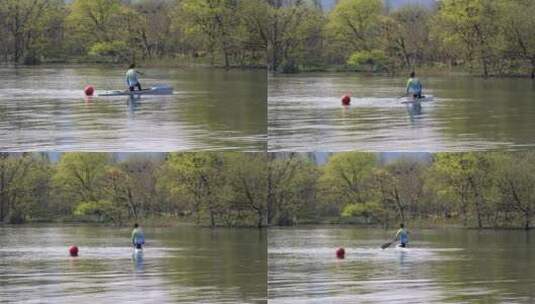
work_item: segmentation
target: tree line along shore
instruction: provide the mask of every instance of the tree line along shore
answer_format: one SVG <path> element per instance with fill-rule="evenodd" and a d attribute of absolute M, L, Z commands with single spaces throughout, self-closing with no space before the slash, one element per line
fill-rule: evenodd
<path fill-rule="evenodd" d="M 453 224 L 474 228 L 507 228 L 532 229 L 535 212 L 535 152 L 442 153 L 434 154 L 408 154 L 386 161 L 379 154 L 361 153 L 340 153 L 330 155 L 325 163 L 315 161 L 315 154 L 277 153 L 222 153 L 201 152 L 160 154 L 156 158 L 141 154 L 121 159 L 112 154 L 100 153 L 65 153 L 57 160 L 50 160 L 47 153 L 2 153 L 0 159 L 0 222 L 13 224 L 29 222 L 66 220 L 77 222 L 86 221 L 122 225 L 137 221 L 162 218 L 162 223 L 187 222 L 203 226 L 248 227 L 284 226 L 317 223 L 333 222 L 381 226 L 391 226 L 401 223 Z"/>
<path fill-rule="evenodd" d="M 273 27 L 277 29 L 270 45 L 269 66 L 273 71 L 286 72 L 337 70 L 394 73 L 424 68 L 437 71 L 460 70 L 483 76 L 527 76 L 535 78 L 535 2 L 530 0 L 441 0 L 433 9 L 415 5 L 392 9 L 385 7 L 383 0 L 339 0 L 333 8 L 327 11 L 322 8 L 320 0 L 271 0 L 275 6 Z"/>
<path fill-rule="evenodd" d="M 413 5 L 392 9 L 386 6 L 383 0 L 339 0 L 331 10 L 323 10 L 319 0 L 72 0 L 2 0 L 0 4 L 0 62 L 23 64 L 54 63 L 119 63 L 134 62 L 165 66 L 198 65 L 233 67 L 267 67 L 274 72 L 325 71 L 334 70 L 374 72 L 396 74 L 400 72 L 417 69 L 437 71 L 460 70 L 483 76 L 535 76 L 535 2 L 528 0 L 441 0 L 434 9 Z"/>
<path fill-rule="evenodd" d="M 129 63 L 133 62 L 172 65 L 199 65 L 231 67 L 265 67 L 267 42 L 264 32 L 264 24 L 261 19 L 267 5 L 264 0 L 144 0 L 132 1 L 110 0 L 1 0 L 0 5 L 0 62 L 21 64 L 58 63 Z"/>

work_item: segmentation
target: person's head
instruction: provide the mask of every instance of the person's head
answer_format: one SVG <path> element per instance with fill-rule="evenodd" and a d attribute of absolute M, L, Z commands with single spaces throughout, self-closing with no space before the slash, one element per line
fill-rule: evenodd
<path fill-rule="evenodd" d="M 134 228 L 138 228 L 139 227 L 138 223 L 135 223 L 134 226 Z"/>
<path fill-rule="evenodd" d="M 133 62 L 131 65 L 130 63 L 129 69 L 134 69 L 135 68 L 135 64 Z"/>
<path fill-rule="evenodd" d="M 414 71 L 410 73 L 410 77 L 413 78 L 417 75 L 416 74 Z"/>
<path fill-rule="evenodd" d="M 404 228 L 404 224 L 402 222 L 400 225 L 400 228 L 404 229 L 402 228 Z"/>

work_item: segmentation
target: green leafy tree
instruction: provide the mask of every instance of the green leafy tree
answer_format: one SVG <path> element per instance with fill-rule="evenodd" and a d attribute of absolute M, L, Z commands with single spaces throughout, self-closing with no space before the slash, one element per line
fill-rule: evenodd
<path fill-rule="evenodd" d="M 531 78 L 535 78 L 535 20 L 533 17 L 535 14 L 535 2 L 528 0 L 519 0 L 515 1 L 505 0 L 498 1 L 500 15 L 503 15 L 500 24 L 504 29 L 504 33 L 507 44 L 507 49 L 513 58 L 517 58 L 523 61 L 528 61 L 531 67 L 529 70 Z"/>
<path fill-rule="evenodd" d="M 429 54 L 432 51 L 428 49 L 432 47 L 430 36 L 430 32 L 431 12 L 425 8 L 418 6 L 411 6 L 409 5 L 393 12 L 389 17 L 385 19 L 383 31 L 384 42 L 383 40 L 385 52 L 401 66 L 411 69 L 415 66 L 424 63 L 432 58 Z"/>
<path fill-rule="evenodd" d="M 319 174 L 318 168 L 309 160 L 302 156 L 292 154 L 285 158 L 275 158 L 271 160 L 268 170 L 268 224 L 289 225 L 297 224 L 301 218 L 308 219 L 314 219 L 318 217 L 318 210 L 317 185 Z"/>
<path fill-rule="evenodd" d="M 406 159 L 401 159 L 375 171 L 375 183 L 376 191 L 379 195 L 382 206 L 385 210 L 383 217 L 394 210 L 397 214 L 397 218 L 403 223 L 407 221 L 412 213 L 413 216 L 420 214 L 418 213 L 422 198 L 424 197 L 423 165 L 418 161 L 414 161 Z"/>
<path fill-rule="evenodd" d="M 323 44 L 322 29 L 324 18 L 321 11 L 303 2 L 299 2 L 294 5 L 289 7 L 277 6 L 267 11 L 270 13 L 269 32 L 269 65 L 271 70 L 287 72 L 297 72 L 299 69 L 299 64 L 311 64 L 315 61 L 319 60 L 321 56 L 317 51 L 321 49 Z"/>
<path fill-rule="evenodd" d="M 128 32 L 126 27 L 127 21 L 125 17 L 126 11 L 120 0 L 76 0 L 69 6 L 70 12 L 66 20 L 68 32 L 73 50 L 82 53 L 90 53 L 94 55 L 112 55 L 117 61 L 119 56 L 124 56 L 129 57 L 129 54 L 124 54 L 126 42 L 128 38 Z"/>
<path fill-rule="evenodd" d="M 0 24 L 3 28 L 7 37 L 3 37 L 0 41 L 4 40 L 4 42 L 8 48 L 7 52 L 11 53 L 13 57 L 13 62 L 18 63 L 24 58 L 26 63 L 35 63 L 38 59 L 38 54 L 48 49 L 46 48 L 56 49 L 54 43 L 58 39 L 57 35 L 51 35 L 50 32 L 57 32 L 57 28 L 61 26 L 61 18 L 63 3 L 61 0 L 4 0 L 0 2 Z"/>
<path fill-rule="evenodd" d="M 442 194 L 447 193 L 454 196 L 460 207 L 460 212 L 465 216 L 465 223 L 469 214 L 475 214 L 477 225 L 481 229 L 484 225 L 484 220 L 491 212 L 495 207 L 495 182 L 494 173 L 496 172 L 492 158 L 483 153 L 463 153 L 459 154 L 451 153 L 436 154 L 432 169 L 436 177 L 440 182 L 436 184 L 438 192 Z"/>
<path fill-rule="evenodd" d="M 184 28 L 187 35 L 193 37 L 200 36 L 207 50 L 212 56 L 212 62 L 215 62 L 217 51 L 221 51 L 223 55 L 225 67 L 230 67 L 232 53 L 237 44 L 235 32 L 236 32 L 239 24 L 239 18 L 237 15 L 237 1 L 229 0 L 183 0 L 180 4 L 178 8 L 176 21 Z"/>
<path fill-rule="evenodd" d="M 504 48 L 503 37 L 503 31 L 498 22 L 499 18 L 498 9 L 496 5 L 497 1 L 487 0 L 444 0 L 441 4 L 436 20 L 436 24 L 435 28 L 437 36 L 441 37 L 442 43 L 447 46 L 457 50 L 464 60 L 471 63 L 476 63 L 481 66 L 485 77 L 490 75 L 493 64 L 497 64 Z"/>
<path fill-rule="evenodd" d="M 373 50 L 371 51 L 359 51 L 352 54 L 349 58 L 347 62 L 348 65 L 353 66 L 356 70 L 363 66 L 370 66 L 372 71 L 377 71 L 387 69 L 388 59 L 382 50 Z"/>
<path fill-rule="evenodd" d="M 379 44 L 379 39 L 381 35 L 384 9 L 382 0 L 341 0 L 331 13 L 329 14 L 328 21 L 325 28 L 332 42 L 333 47 L 345 50 L 350 54 L 356 51 L 371 51 L 377 48 Z"/>
<path fill-rule="evenodd" d="M 80 202 L 95 202 L 102 199 L 103 191 L 104 174 L 109 163 L 109 154 L 99 153 L 67 153 L 63 154 L 57 166 L 53 181 L 60 198 L 75 205 Z"/>
<path fill-rule="evenodd" d="M 532 221 L 535 214 L 535 194 L 533 190 L 535 186 L 535 153 L 531 152 L 524 152 L 513 155 L 501 156 L 499 169 L 497 173 L 499 188 L 505 203 L 513 208 L 519 214 L 523 222 L 524 229 L 529 230 L 532 226 Z"/>
<path fill-rule="evenodd" d="M 331 206 L 330 209 L 337 214 L 340 214 L 340 210 L 347 204 L 364 203 L 369 201 L 371 194 L 368 189 L 373 179 L 373 172 L 377 162 L 376 155 L 368 153 L 340 153 L 331 157 L 323 169 L 322 175 L 320 178 L 320 189 L 324 202 Z"/>
<path fill-rule="evenodd" d="M 96 216 L 99 221 L 110 221 L 119 226 L 124 223 L 125 214 L 125 210 L 114 204 L 113 202 L 105 200 L 98 200 L 100 201 L 81 202 L 77 205 L 73 212 L 74 215 L 79 216 Z"/>
<path fill-rule="evenodd" d="M 271 8 L 266 0 L 248 0 L 244 1 L 239 1 L 235 13 L 238 20 L 234 33 L 237 46 L 234 50 L 234 60 L 241 66 L 253 65 L 261 63 L 265 66 L 269 37 L 269 13 Z"/>
<path fill-rule="evenodd" d="M 28 154 L 24 154 L 20 156 L 13 156 L 7 153 L 0 153 L 0 222 L 7 221 L 11 223 L 22 223 L 28 218 L 41 216 L 47 213 L 49 194 L 49 189 L 51 170 L 47 163 L 43 160 L 37 159 Z"/>
<path fill-rule="evenodd" d="M 233 190 L 236 194 L 235 201 L 235 206 L 242 210 L 251 210 L 255 215 L 255 222 L 257 227 L 260 228 L 266 225 L 268 193 L 268 182 L 267 175 L 269 163 L 265 154 L 244 154 L 236 153 L 227 155 L 227 159 L 229 171 L 229 178 Z"/>
<path fill-rule="evenodd" d="M 172 199 L 184 202 L 185 212 L 195 215 L 197 223 L 201 223 L 203 218 L 208 217 L 210 227 L 215 227 L 219 216 L 224 210 L 226 202 L 225 198 L 228 191 L 226 188 L 228 184 L 224 174 L 224 161 L 220 155 L 213 153 L 200 152 L 194 153 L 170 154 L 162 171 L 162 176 L 160 182 L 160 186 L 170 195 Z"/>

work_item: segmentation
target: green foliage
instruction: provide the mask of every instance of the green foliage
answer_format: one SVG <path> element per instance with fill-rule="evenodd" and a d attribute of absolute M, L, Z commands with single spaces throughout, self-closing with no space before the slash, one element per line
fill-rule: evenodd
<path fill-rule="evenodd" d="M 13 223 L 21 223 L 33 217 L 39 217 L 46 213 L 46 209 L 49 198 L 49 194 L 51 170 L 50 166 L 43 160 L 39 158 L 35 159 L 26 153 L 21 156 L 13 157 L 6 153 L 0 154 L 0 188 L 0 222 L 6 220 Z"/>
<path fill-rule="evenodd" d="M 372 71 L 379 71 L 385 69 L 387 61 L 387 58 L 384 52 L 380 50 L 374 50 L 370 51 L 359 51 L 352 54 L 348 59 L 347 64 L 357 69 L 361 68 L 362 65 L 370 66 Z"/>
<path fill-rule="evenodd" d="M 71 204 L 75 204 L 81 201 L 99 201 L 102 197 L 102 188 L 105 169 L 109 161 L 109 155 L 101 153 L 69 153 L 63 155 L 58 164 L 55 173 L 53 177 L 53 181 L 57 191 L 59 192 L 58 196 L 63 200 Z"/>
<path fill-rule="evenodd" d="M 405 6 L 391 13 L 388 17 L 384 19 L 382 45 L 384 50 L 391 62 L 392 66 L 411 69 L 416 65 L 421 65 L 432 60 L 436 60 L 435 55 L 436 51 L 439 47 L 431 38 L 430 34 L 432 13 L 428 10 L 419 6 Z"/>
<path fill-rule="evenodd" d="M 191 214 L 196 218 L 196 222 L 200 223 L 207 219 L 212 227 L 218 224 L 219 215 L 223 212 L 225 203 L 228 202 L 228 182 L 225 175 L 224 160 L 220 155 L 213 153 L 177 153 L 170 155 L 162 171 L 163 177 L 161 181 L 161 186 L 171 197 L 179 202 L 184 213 Z"/>
<path fill-rule="evenodd" d="M 75 0 L 69 7 L 70 12 L 66 19 L 67 33 L 77 51 L 85 53 L 91 52 L 91 47 L 95 46 L 102 49 L 111 47 L 112 42 L 127 38 L 126 35 L 124 12 L 120 0 Z"/>
<path fill-rule="evenodd" d="M 310 6 L 303 2 L 301 2 L 291 7 L 275 7 L 268 10 L 269 20 L 267 29 L 268 37 L 268 55 L 270 59 L 270 67 L 272 70 L 285 72 L 297 72 L 301 66 L 314 65 L 322 61 L 320 50 L 320 46 L 324 43 L 322 35 L 322 28 L 325 18 L 320 10 Z"/>
<path fill-rule="evenodd" d="M 76 207 L 73 212 L 73 214 L 77 216 L 98 215 L 102 215 L 104 214 L 106 209 L 110 208 L 112 204 L 108 201 L 94 201 L 92 202 L 80 202 Z"/>
<path fill-rule="evenodd" d="M 269 26 L 276 37 L 291 37 L 291 43 L 281 39 L 271 41 L 270 60 L 270 68 L 275 71 L 296 72 L 302 66 L 327 67 L 345 65 L 353 70 L 364 63 L 377 68 L 371 70 L 394 72 L 401 70 L 413 70 L 417 66 L 431 65 L 446 68 L 457 65 L 485 76 L 498 75 L 508 75 L 527 72 L 535 79 L 535 40 L 533 18 L 535 11 L 534 1 L 488 0 L 450 0 L 438 1 L 436 9 L 429 9 L 415 5 L 408 5 L 398 9 L 385 11 L 382 0 L 340 0 L 331 12 L 323 12 L 306 1 L 295 1 L 288 5 L 279 7 L 274 6 L 274 13 Z M 314 17 L 303 18 L 305 11 L 314 12 Z M 377 50 L 382 52 L 374 55 Z"/>
<path fill-rule="evenodd" d="M 125 215 L 125 210 L 115 205 L 111 201 L 103 200 L 98 200 L 100 201 L 81 202 L 77 205 L 73 212 L 74 216 L 96 216 L 99 221 L 110 221 L 116 225 L 120 225 L 124 223 Z"/>
<path fill-rule="evenodd" d="M 341 45 L 350 46 L 355 50 L 372 50 L 376 44 L 381 25 L 381 19 L 384 9 L 382 0 L 341 0 L 329 16 L 326 28 L 334 41 L 341 42 Z"/>
<path fill-rule="evenodd" d="M 77 60 L 115 62 L 120 62 L 181 59 L 186 58 L 193 62 L 206 63 L 205 57 L 210 57 L 210 63 L 214 65 L 236 66 L 265 65 L 267 42 L 269 37 L 267 27 L 269 6 L 265 0 L 199 0 L 167 1 L 76 0 L 72 1 L 54 0 L 1 0 L 0 5 L 0 55 L 3 61 L 33 63 L 51 60 Z"/>
<path fill-rule="evenodd" d="M 98 221 L 121 225 L 130 221 L 156 217 L 191 219 L 200 225 L 217 226 L 247 226 L 292 225 L 341 217 L 354 217 L 363 223 L 388 225 L 394 223 L 420 221 L 437 221 L 460 223 L 470 227 L 520 227 L 531 230 L 535 213 L 535 152 L 511 153 L 502 152 L 440 153 L 434 155 L 432 160 L 401 158 L 383 163 L 373 153 L 340 153 L 332 155 L 325 165 L 317 166 L 306 154 L 284 153 L 218 153 L 198 152 L 165 154 L 165 159 L 150 159 L 141 155 L 118 162 L 111 159 L 109 154 L 91 153 L 64 153 L 58 163 L 52 163 L 42 154 L 0 154 L 0 220 L 14 223 L 75 215 Z"/>
<path fill-rule="evenodd" d="M 377 162 L 376 155 L 369 153 L 340 153 L 333 156 L 328 163 L 323 169 L 323 173 L 319 180 L 320 186 L 320 190 L 328 208 L 328 212 L 334 215 L 338 215 L 343 206 L 349 203 L 362 203 L 368 201 L 371 194 L 366 190 L 373 180 L 373 171 Z"/>
<path fill-rule="evenodd" d="M 361 217 L 365 218 L 368 222 L 373 221 L 378 221 L 384 211 L 380 204 L 376 202 L 365 202 L 367 203 L 353 204 L 349 204 L 344 207 L 341 214 L 342 217 Z"/>
<path fill-rule="evenodd" d="M 0 4 L 0 51 L 5 57 L 9 57 L 10 61 L 17 63 L 25 62 L 30 64 L 37 63 L 40 59 L 41 55 L 60 52 L 61 38 L 58 29 L 62 27 L 62 17 L 64 13 L 62 0 L 2 0 Z"/>
<path fill-rule="evenodd" d="M 124 61 L 129 56 L 124 56 L 128 54 L 128 47 L 125 41 L 114 41 L 110 42 L 97 42 L 89 48 L 89 55 L 98 56 L 104 56 L 102 57 L 109 56 L 115 59 L 113 61 Z"/>
<path fill-rule="evenodd" d="M 503 44 L 503 29 L 500 25 L 499 19 L 501 15 L 496 6 L 496 2 L 487 0 L 447 0 L 442 2 L 441 7 L 437 16 L 437 26 L 438 32 L 437 36 L 441 38 L 446 47 L 450 47 L 460 53 L 462 57 L 469 62 L 478 66 L 482 67 L 484 75 L 488 76 L 493 65 L 498 65 L 501 57 Z"/>
<path fill-rule="evenodd" d="M 510 155 L 500 155 L 497 161 L 499 163 L 498 167 L 497 182 L 499 193 L 502 197 L 504 201 L 499 211 L 506 214 L 512 212 L 517 214 L 517 218 L 522 222 L 525 229 L 527 230 L 531 228 L 533 219 L 535 215 L 535 194 L 533 190 L 535 186 L 535 175 L 532 173 L 535 172 L 535 153 L 531 152 L 518 153 L 514 158 Z"/>

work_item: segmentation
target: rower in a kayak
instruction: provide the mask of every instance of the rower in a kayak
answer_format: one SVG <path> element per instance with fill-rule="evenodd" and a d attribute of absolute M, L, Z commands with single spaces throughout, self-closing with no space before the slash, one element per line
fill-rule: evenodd
<path fill-rule="evenodd" d="M 411 72 L 410 77 L 407 83 L 406 92 L 407 95 L 411 96 L 415 99 L 422 98 L 422 94 L 423 86 L 419 79 L 416 76 L 415 72 Z"/>
<path fill-rule="evenodd" d="M 140 92 L 142 89 L 140 82 L 139 83 L 138 75 L 143 75 L 135 69 L 135 64 L 131 64 L 129 67 L 128 71 L 126 73 L 126 82 L 128 86 L 130 91 L 134 91 L 136 87 L 137 87 Z"/>
<path fill-rule="evenodd" d="M 404 227 L 404 223 L 400 224 L 400 228 L 397 232 L 394 238 L 394 242 L 395 241 L 399 239 L 400 243 L 400 245 L 399 246 L 403 248 L 407 247 L 409 241 L 408 234 L 409 234 L 407 230 Z"/>
<path fill-rule="evenodd" d="M 133 246 L 137 249 L 141 249 L 145 242 L 144 238 L 144 234 L 142 230 L 136 222 L 134 225 L 134 229 L 132 232 L 132 242 Z"/>

